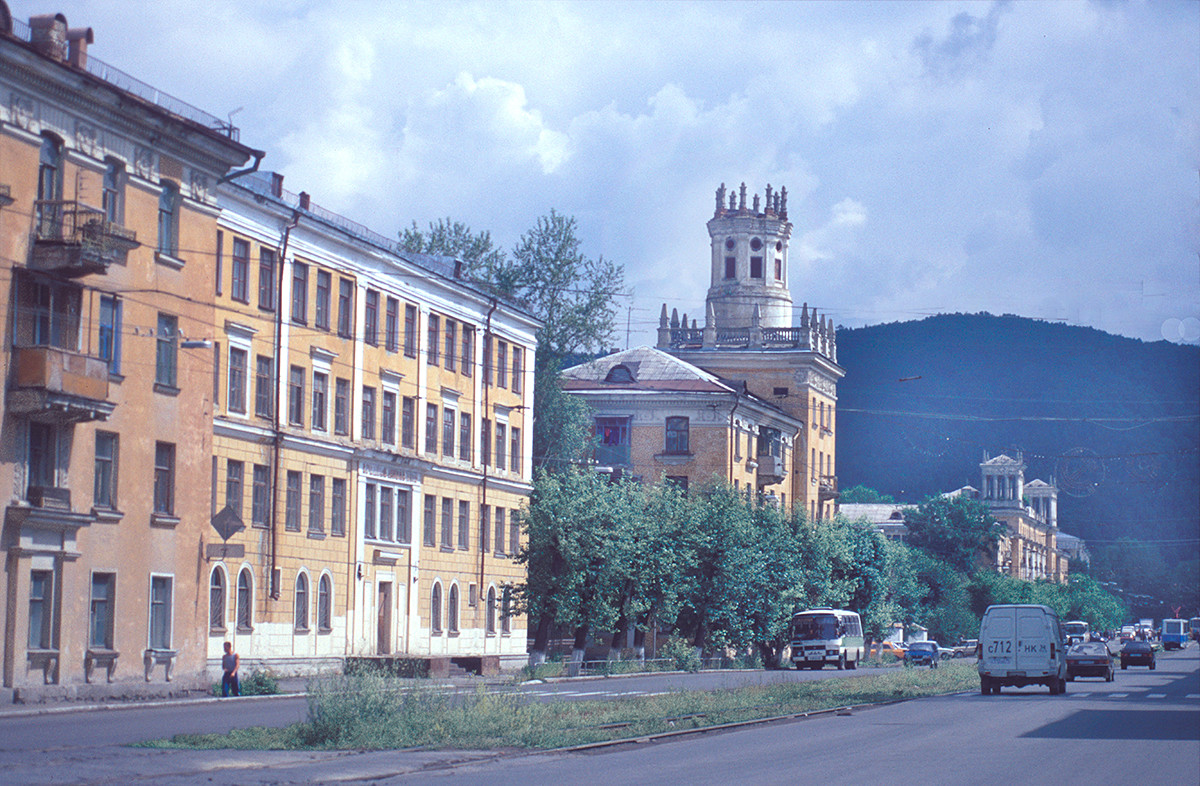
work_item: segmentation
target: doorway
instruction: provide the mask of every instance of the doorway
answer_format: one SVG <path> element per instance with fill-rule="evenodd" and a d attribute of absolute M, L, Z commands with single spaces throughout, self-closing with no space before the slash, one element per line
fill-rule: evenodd
<path fill-rule="evenodd" d="M 392 629 L 392 592 L 393 584 L 389 581 L 380 581 L 378 585 L 377 628 L 377 654 L 384 655 L 391 653 Z"/>

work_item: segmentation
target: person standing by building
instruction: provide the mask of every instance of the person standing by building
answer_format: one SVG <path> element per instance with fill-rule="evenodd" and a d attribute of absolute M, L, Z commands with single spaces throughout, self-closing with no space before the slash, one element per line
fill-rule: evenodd
<path fill-rule="evenodd" d="M 222 658 L 223 677 L 222 682 L 222 696 L 227 697 L 231 691 L 234 696 L 240 696 L 240 688 L 238 674 L 238 670 L 240 663 L 239 657 L 233 650 L 232 644 L 226 640 L 224 644 L 224 654 Z"/>

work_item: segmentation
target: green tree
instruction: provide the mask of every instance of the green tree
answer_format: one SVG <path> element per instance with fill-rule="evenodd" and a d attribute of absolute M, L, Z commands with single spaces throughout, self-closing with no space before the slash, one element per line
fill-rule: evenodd
<path fill-rule="evenodd" d="M 857 485 L 839 492 L 839 502 L 843 504 L 853 504 L 862 503 L 871 504 L 896 503 L 892 495 L 883 495 L 874 489 L 861 485 Z"/>
<path fill-rule="evenodd" d="M 932 555 L 945 561 L 955 569 L 964 573 L 972 572 L 980 561 L 994 561 L 998 540 L 1005 532 L 1004 526 L 996 521 L 986 504 L 963 496 L 931 498 L 916 508 L 904 509 L 905 522 L 909 532 L 906 540 L 912 546 L 923 549 Z"/>
<path fill-rule="evenodd" d="M 495 271 L 506 267 L 506 257 L 503 251 L 494 246 L 489 232 L 483 231 L 474 234 L 466 224 L 448 218 L 431 221 L 427 230 L 421 230 L 415 222 L 400 233 L 400 244 L 406 250 L 424 254 L 451 256 L 462 261 L 464 265 L 464 277 L 490 283 Z"/>

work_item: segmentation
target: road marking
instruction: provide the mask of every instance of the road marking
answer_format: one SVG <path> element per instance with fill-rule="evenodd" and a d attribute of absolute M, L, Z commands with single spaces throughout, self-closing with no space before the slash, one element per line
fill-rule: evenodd
<path fill-rule="evenodd" d="M 1185 698 L 1190 699 L 1200 699 L 1200 694 L 1196 693 L 1192 693 L 1190 694 L 1186 694 Z"/>
<path fill-rule="evenodd" d="M 1148 694 L 1148 698 L 1154 699 L 1158 699 L 1165 698 L 1167 694 L 1156 693 Z"/>
<path fill-rule="evenodd" d="M 1085 698 L 1091 696 L 1092 694 L 1088 692 L 1083 692 L 1079 693 L 1074 692 L 1067 694 L 1074 697 Z"/>
<path fill-rule="evenodd" d="M 1127 693 L 1111 693 L 1107 695 L 1111 698 L 1126 698 L 1130 695 Z"/>

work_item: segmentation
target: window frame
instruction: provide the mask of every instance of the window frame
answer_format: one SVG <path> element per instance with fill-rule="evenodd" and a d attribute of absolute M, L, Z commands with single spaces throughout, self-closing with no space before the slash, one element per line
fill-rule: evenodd
<path fill-rule="evenodd" d="M 664 433 L 664 454 L 679 456 L 690 455 L 690 418 L 686 416 L 669 416 L 665 418 Z"/>

